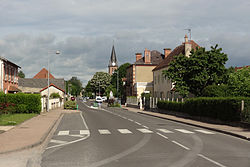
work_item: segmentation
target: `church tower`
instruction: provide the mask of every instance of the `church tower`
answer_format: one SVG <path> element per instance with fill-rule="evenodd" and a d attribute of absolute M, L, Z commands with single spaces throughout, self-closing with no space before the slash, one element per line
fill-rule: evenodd
<path fill-rule="evenodd" d="M 113 45 L 110 59 L 108 67 L 108 72 L 111 76 L 114 72 L 118 67 L 118 66 L 115 50 L 114 45 Z"/>

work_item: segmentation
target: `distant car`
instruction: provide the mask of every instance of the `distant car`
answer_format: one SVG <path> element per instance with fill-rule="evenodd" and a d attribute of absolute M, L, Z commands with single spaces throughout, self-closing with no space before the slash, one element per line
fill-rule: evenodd
<path fill-rule="evenodd" d="M 105 96 L 102 97 L 103 102 L 107 100 L 107 97 Z"/>
<path fill-rule="evenodd" d="M 75 101 L 75 97 L 72 96 L 71 99 L 71 101 Z"/>
<path fill-rule="evenodd" d="M 96 102 L 101 103 L 103 102 L 102 98 L 99 96 L 97 96 L 95 100 Z"/>

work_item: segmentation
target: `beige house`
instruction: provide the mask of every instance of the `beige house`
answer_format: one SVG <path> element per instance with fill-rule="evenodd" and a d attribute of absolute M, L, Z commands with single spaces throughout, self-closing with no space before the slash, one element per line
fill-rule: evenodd
<path fill-rule="evenodd" d="M 195 49 L 200 46 L 192 40 L 188 40 L 188 38 L 186 34 L 184 38 L 185 40 L 185 42 L 175 48 L 158 66 L 153 69 L 154 87 L 154 91 L 153 95 L 155 98 L 168 99 L 175 99 L 179 97 L 178 92 L 177 94 L 174 90 L 174 84 L 169 79 L 164 77 L 162 74 L 163 71 L 168 69 L 170 62 L 174 60 L 174 56 L 178 56 L 178 55 L 182 54 L 189 57 L 191 49 Z"/>
<path fill-rule="evenodd" d="M 159 52 L 155 50 L 152 51 L 145 49 L 144 53 L 144 57 L 142 57 L 142 53 L 136 53 L 136 62 L 127 68 L 126 83 L 126 96 L 137 96 L 138 98 L 142 95 L 140 94 L 146 91 L 146 92 L 153 93 L 153 74 L 152 70 L 164 59 L 166 55 L 164 55 Z"/>

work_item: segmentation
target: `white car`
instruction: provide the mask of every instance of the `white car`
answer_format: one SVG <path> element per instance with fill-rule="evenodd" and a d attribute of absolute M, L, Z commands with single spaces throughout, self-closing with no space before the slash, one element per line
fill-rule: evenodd
<path fill-rule="evenodd" d="M 106 95 L 105 97 L 104 95 L 102 98 L 103 101 L 106 101 L 107 99 Z"/>
<path fill-rule="evenodd" d="M 104 102 L 103 101 L 102 97 L 98 96 L 97 96 L 95 100 L 96 102 L 100 103 Z"/>

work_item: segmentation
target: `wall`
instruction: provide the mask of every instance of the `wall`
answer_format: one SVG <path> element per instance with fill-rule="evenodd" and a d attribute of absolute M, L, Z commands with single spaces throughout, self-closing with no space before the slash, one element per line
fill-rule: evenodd
<path fill-rule="evenodd" d="M 25 87 L 19 86 L 19 89 L 24 93 L 39 93 L 40 95 L 40 92 L 41 88 L 37 88 Z"/>
<path fill-rule="evenodd" d="M 50 86 L 49 89 L 49 96 L 53 93 L 59 93 L 59 94 L 63 99 L 64 97 L 64 92 L 58 89 L 53 86 Z M 41 92 L 41 96 L 47 96 L 48 92 L 48 89 L 46 89 Z"/>
<path fill-rule="evenodd" d="M 4 91 L 3 86 L 4 72 L 4 68 L 3 70 L 4 67 L 3 62 L 0 58 L 0 91 Z"/>
<path fill-rule="evenodd" d="M 61 98 L 57 98 L 55 99 L 50 99 L 49 102 L 49 109 L 51 110 L 63 107 L 63 104 L 64 106 L 63 100 L 59 99 Z M 40 112 L 46 112 L 47 110 L 47 99 L 46 97 L 42 97 L 41 100 L 42 107 L 42 111 Z"/>

